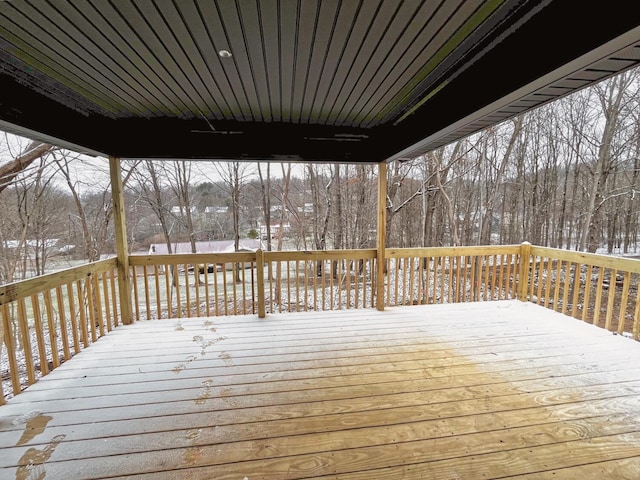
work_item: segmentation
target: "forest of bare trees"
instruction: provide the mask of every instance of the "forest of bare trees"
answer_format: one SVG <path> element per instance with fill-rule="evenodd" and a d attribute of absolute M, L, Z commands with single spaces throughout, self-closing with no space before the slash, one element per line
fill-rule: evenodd
<path fill-rule="evenodd" d="M 387 245 L 401 247 L 530 243 L 592 252 L 635 253 L 638 244 L 640 201 L 640 70 L 633 70 L 410 161 L 388 164 L 387 215 Z M 124 161 L 123 170 L 130 249 L 145 252 L 151 243 L 165 243 L 169 249 L 177 241 L 191 242 L 193 251 L 197 240 L 233 239 L 262 237 L 266 249 L 326 249 L 375 247 L 377 165 L 216 163 L 196 162 Z M 49 271 L 51 257 L 93 261 L 114 251 L 110 190 L 108 184 L 108 162 L 104 159 L 90 159 L 52 146 L 4 135 L 0 144 L 0 284 Z"/>

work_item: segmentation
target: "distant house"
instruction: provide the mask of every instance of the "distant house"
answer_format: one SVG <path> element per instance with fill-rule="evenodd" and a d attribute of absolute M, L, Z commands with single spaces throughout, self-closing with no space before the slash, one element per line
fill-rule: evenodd
<path fill-rule="evenodd" d="M 236 251 L 233 240 L 222 240 L 218 241 L 208 241 L 196 242 L 196 253 L 208 253 L 212 254 L 219 253 L 232 253 Z M 260 240 L 254 239 L 241 239 L 238 250 L 240 252 L 254 252 L 262 247 Z M 188 242 L 176 242 L 171 245 L 173 253 L 191 253 L 191 244 Z M 167 244 L 150 244 L 149 255 L 168 254 Z M 228 263 L 225 265 L 220 264 L 216 265 L 212 264 L 208 264 L 207 269 L 210 274 L 212 271 L 231 270 L 234 266 Z M 242 268 L 253 268 L 253 263 L 247 261 Z M 199 265 L 200 274 L 204 272 L 205 265 Z M 161 272 L 164 267 L 160 266 Z"/>
<path fill-rule="evenodd" d="M 22 242 L 18 240 L 6 240 L 1 247 L 8 250 L 14 250 L 20 247 L 25 251 L 27 255 L 34 255 L 36 249 L 41 250 L 43 247 L 48 255 L 63 254 L 69 253 L 76 247 L 73 245 L 66 245 L 61 239 L 55 238 L 42 240 L 28 239 Z"/>
<path fill-rule="evenodd" d="M 234 240 L 221 240 L 217 241 L 202 241 L 196 242 L 196 253 L 229 253 L 235 251 L 234 244 Z M 254 239 L 240 239 L 239 251 L 250 252 L 254 252 L 262 247 L 260 240 Z M 191 242 L 176 242 L 171 245 L 172 249 L 172 253 L 191 253 Z M 155 243 L 150 245 L 149 254 L 168 254 L 167 243 Z"/>
<path fill-rule="evenodd" d="M 314 211 L 314 204 L 312 203 L 304 203 L 304 207 L 298 207 L 297 210 L 299 213 L 308 214 L 312 214 Z"/>
<path fill-rule="evenodd" d="M 229 207 L 225 206 L 218 206 L 214 207 L 206 207 L 204 211 L 205 214 L 225 214 L 229 213 Z"/>
<path fill-rule="evenodd" d="M 175 215 L 185 216 L 186 214 L 187 208 L 185 207 L 177 206 L 173 206 L 171 209 L 171 213 Z M 197 213 L 197 209 L 195 206 L 191 206 L 190 208 L 189 206 L 189 210 L 192 215 Z"/>

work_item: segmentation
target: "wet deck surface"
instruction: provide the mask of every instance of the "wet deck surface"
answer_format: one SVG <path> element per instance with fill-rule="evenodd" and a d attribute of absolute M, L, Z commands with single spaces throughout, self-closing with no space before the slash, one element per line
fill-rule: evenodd
<path fill-rule="evenodd" d="M 297 314 L 273 314 L 263 321 L 254 316 L 152 321 L 119 328 L 0 408 L 0 479 L 32 480 L 101 478 L 277 480 L 311 478 L 352 479 L 640 479 L 640 347 L 638 343 L 531 304 L 504 302 L 391 308 L 384 312 L 360 310 Z"/>

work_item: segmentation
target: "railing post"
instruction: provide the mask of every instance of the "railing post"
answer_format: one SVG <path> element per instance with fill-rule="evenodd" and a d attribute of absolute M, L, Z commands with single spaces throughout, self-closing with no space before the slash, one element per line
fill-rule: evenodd
<path fill-rule="evenodd" d="M 120 163 L 120 159 L 115 157 L 109 157 L 114 222 L 117 256 L 118 284 L 121 319 L 123 324 L 132 324 L 131 283 L 129 276 L 129 258 L 126 227 L 126 221 L 122 180 Z"/>
<path fill-rule="evenodd" d="M 376 294 L 376 308 L 380 311 L 384 311 L 384 284 L 385 268 L 386 214 L 387 182 L 387 165 L 385 161 L 378 164 L 378 199 L 377 226 L 376 230 L 377 234 L 377 242 L 376 246 L 377 252 L 376 259 L 377 263 L 376 282 L 375 288 Z"/>
<path fill-rule="evenodd" d="M 266 314 L 265 297 L 264 267 L 264 253 L 262 249 L 258 249 L 256 252 L 257 285 L 258 305 L 258 318 L 265 318 Z"/>
<path fill-rule="evenodd" d="M 522 301 L 527 301 L 528 293 L 529 278 L 531 254 L 531 244 L 528 242 L 522 242 L 520 249 L 520 266 L 519 273 L 517 298 Z"/>

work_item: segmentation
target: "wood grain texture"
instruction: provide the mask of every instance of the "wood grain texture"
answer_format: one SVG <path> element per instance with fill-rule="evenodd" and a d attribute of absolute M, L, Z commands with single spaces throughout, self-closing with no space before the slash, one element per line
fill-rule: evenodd
<path fill-rule="evenodd" d="M 568 478 L 629 479 L 640 476 L 640 346 L 636 342 L 536 305 L 513 300 L 467 304 L 391 307 L 382 312 L 365 310 L 271 314 L 263 320 L 255 316 L 185 318 L 132 324 L 114 330 L 0 408 L 0 478 L 17 478 L 33 470 L 49 478 L 224 479 L 385 479 Z"/>

